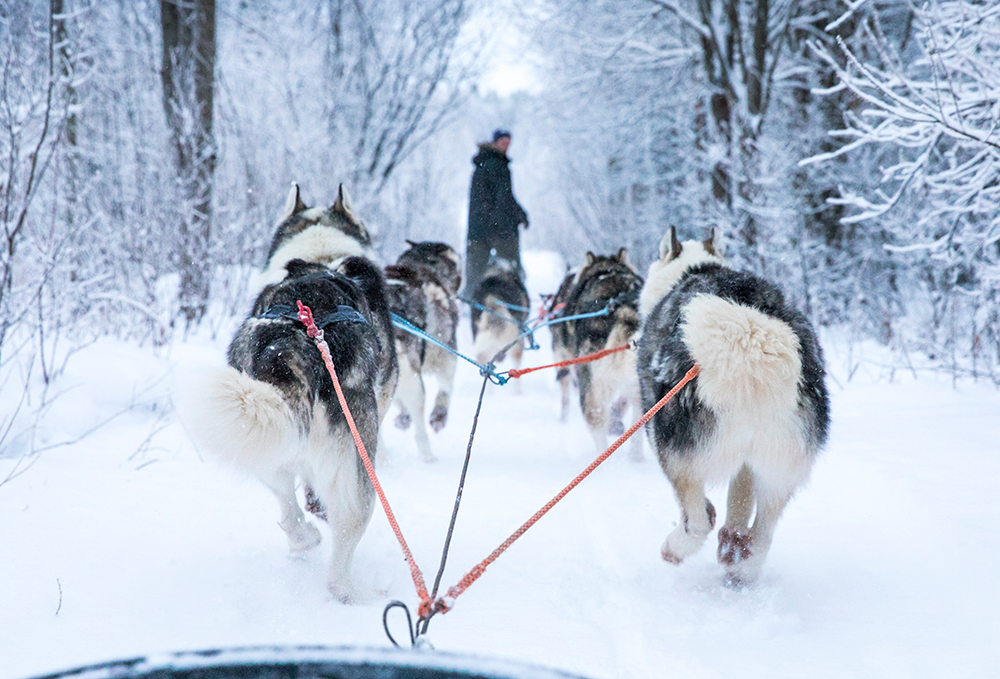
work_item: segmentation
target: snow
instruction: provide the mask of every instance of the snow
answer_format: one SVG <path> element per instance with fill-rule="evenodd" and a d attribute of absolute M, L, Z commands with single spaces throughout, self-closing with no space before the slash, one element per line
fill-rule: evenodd
<path fill-rule="evenodd" d="M 453 611 L 432 619 L 428 637 L 439 651 L 525 661 L 590 677 L 986 677 L 995 673 L 995 644 L 1000 632 L 1000 581 L 993 572 L 999 555 L 1000 395 L 993 386 L 923 373 L 888 373 L 869 360 L 856 367 L 845 343 L 832 335 L 825 344 L 833 409 L 832 435 L 809 483 L 785 510 L 760 584 L 740 591 L 725 587 L 712 542 L 678 568 L 662 562 L 658 548 L 679 517 L 669 486 L 646 444 L 645 462 L 631 462 L 620 450 L 539 522 L 458 599 Z M 333 602 L 324 585 L 329 540 L 303 557 L 289 557 L 274 500 L 262 486 L 198 455 L 169 410 L 171 384 L 199 364 L 221 361 L 229 334 L 225 329 L 216 338 L 198 337 L 155 350 L 107 339 L 87 347 L 73 358 L 47 422 L 47 443 L 70 440 L 116 413 L 122 413 L 77 443 L 45 449 L 23 473 L 0 487 L 0 679 L 18 679 L 86 664 L 149 653 L 255 645 L 389 646 L 381 625 L 382 609 L 392 598 L 417 606 L 408 570 L 382 511 L 378 508 L 355 558 L 353 572 L 365 595 L 360 605 Z M 596 455 L 578 409 L 559 424 L 559 390 L 550 371 L 526 375 L 519 386 L 488 386 L 443 588 L 451 586 L 584 468 Z M 446 430 L 431 437 L 438 463 L 420 463 L 411 431 L 384 428 L 389 453 L 379 460 L 380 479 L 429 585 L 436 572 L 481 382 L 474 368 L 460 362 L 455 403 Z M 559 258 L 535 252 L 525 257 L 532 292 L 551 292 L 561 276 Z M 526 354 L 525 366 L 550 362 L 549 336 L 542 331 L 539 351 Z M 0 483 L 19 460 L 0 458 Z M 401 612 L 391 617 L 396 638 L 405 636 Z M 724 488 L 709 494 L 716 506 L 724 508 Z M 472 345 L 465 320 L 459 344 Z"/>

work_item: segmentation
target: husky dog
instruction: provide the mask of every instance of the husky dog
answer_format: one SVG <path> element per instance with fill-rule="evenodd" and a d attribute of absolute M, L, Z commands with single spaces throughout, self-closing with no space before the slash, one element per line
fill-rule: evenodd
<path fill-rule="evenodd" d="M 715 248 L 714 233 L 708 240 L 679 242 L 673 226 L 660 244 L 660 259 L 651 265 L 639 303 L 644 322 L 639 347 L 639 377 L 644 408 L 652 407 L 697 362 L 701 373 L 655 416 L 646 428 L 662 467 L 673 486 L 681 509 L 682 521 L 667 537 L 660 552 L 665 560 L 676 565 L 699 549 L 715 524 L 715 509 L 705 496 L 705 483 L 729 481 L 726 521 L 719 531 L 718 557 L 731 584 L 753 582 L 760 574 L 780 515 L 793 494 L 809 477 L 812 464 L 828 435 L 829 407 L 821 349 L 808 319 L 787 303 L 778 287 L 754 275 L 729 269 Z"/>
<path fill-rule="evenodd" d="M 545 308 L 547 316 L 552 319 L 567 316 L 566 305 L 578 279 L 581 267 L 567 272 L 555 294 L 546 300 Z M 550 326 L 553 356 L 556 362 L 560 362 L 573 358 L 568 346 L 567 323 L 555 323 Z M 567 367 L 558 368 L 556 376 L 561 392 L 560 422 L 565 422 L 568 416 L 569 409 L 571 385 L 573 381 L 572 371 Z"/>
<path fill-rule="evenodd" d="M 248 317 L 241 325 L 228 348 L 228 367 L 212 376 L 187 405 L 191 434 L 213 454 L 261 480 L 275 494 L 281 509 L 280 525 L 293 552 L 308 550 L 320 543 L 320 531 L 307 521 L 296 497 L 296 479 L 303 481 L 311 510 L 325 508 L 332 531 L 333 549 L 328 587 L 340 601 L 349 602 L 354 593 L 349 572 L 353 554 L 372 514 L 374 494 L 320 353 L 296 317 L 297 299 L 309 306 L 328 343 L 347 402 L 369 455 L 375 460 L 378 428 L 396 387 L 398 369 L 382 271 L 370 260 L 370 236 L 351 210 L 342 187 L 332 208 L 307 209 L 294 184 L 274 237 L 262 279 L 263 286 Z"/>
<path fill-rule="evenodd" d="M 458 255 L 450 245 L 437 242 L 408 242 L 411 247 L 398 258 L 397 263 L 385 269 L 390 310 L 452 348 L 457 348 L 458 311 L 456 297 L 461 281 Z M 401 410 L 395 424 L 402 429 L 409 427 L 412 415 L 416 418 L 415 435 L 420 457 L 426 461 L 434 461 L 424 422 L 425 393 L 423 375 L 431 374 L 437 377 L 439 388 L 429 422 L 436 433 L 446 425 L 456 366 L 456 356 L 407 332 L 396 330 L 395 345 L 401 372 L 395 400 Z"/>
<path fill-rule="evenodd" d="M 569 315 L 586 314 L 608 309 L 608 314 L 565 322 L 565 348 L 571 356 L 578 357 L 629 343 L 639 328 L 638 299 L 644 280 L 627 264 L 627 250 L 622 247 L 616 255 L 598 257 L 591 252 L 586 253 L 586 263 L 576 276 L 576 282 L 568 296 L 564 314 Z M 579 386 L 581 408 L 598 452 L 606 450 L 610 410 L 613 434 L 620 435 L 624 430 L 620 419 L 629 406 L 636 413 L 639 408 L 639 392 L 635 352 L 630 350 L 609 355 L 597 361 L 574 366 L 576 381 Z M 641 438 L 634 436 L 631 448 L 632 459 L 641 459 Z"/>
<path fill-rule="evenodd" d="M 478 362 L 484 364 L 494 359 L 503 360 L 504 354 L 497 356 L 498 352 L 517 340 L 530 311 L 530 301 L 517 264 L 501 258 L 492 257 L 486 272 L 474 291 L 471 318 L 474 345 L 473 354 Z M 523 339 L 511 347 L 511 355 L 515 368 L 520 366 L 523 349 Z"/>

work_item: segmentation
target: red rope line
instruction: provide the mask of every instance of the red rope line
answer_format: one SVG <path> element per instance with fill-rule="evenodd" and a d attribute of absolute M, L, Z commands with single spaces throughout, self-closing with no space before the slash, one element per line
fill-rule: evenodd
<path fill-rule="evenodd" d="M 471 570 L 454 586 L 447 591 L 449 602 L 439 601 L 434 605 L 445 612 L 453 605 L 454 600 L 484 573 L 487 567 L 491 564 L 532 526 L 585 478 L 591 473 L 643 426 L 680 391 L 680 389 L 697 376 L 700 370 L 699 364 L 695 364 L 676 385 L 651 408 L 627 431 L 621 436 L 568 485 L 519 528 L 485 559 Z"/>
<path fill-rule="evenodd" d="M 314 340 L 322 355 L 324 362 L 332 380 L 339 401 L 366 470 L 379 498 L 391 526 L 401 547 L 409 567 L 420 602 L 420 611 L 430 611 L 431 603 L 423 576 L 410 551 L 376 475 L 373 465 L 358 431 L 337 376 L 328 345 L 323 337 L 323 332 L 316 326 L 310 308 L 298 300 L 298 318 L 306 327 L 308 336 Z"/>
<path fill-rule="evenodd" d="M 700 368 L 696 363 L 676 385 L 570 483 L 520 527 L 486 558 L 472 569 L 454 586 L 449 588 L 446 597 L 432 601 L 427 591 L 423 576 L 410 551 L 378 480 L 372 463 L 355 424 L 338 379 L 328 345 L 323 337 L 323 332 L 316 326 L 310 308 L 298 300 L 298 318 L 306 327 L 308 336 L 314 340 L 321 353 L 366 470 L 404 554 L 409 567 L 420 602 L 418 613 L 421 619 L 429 620 L 435 613 L 449 611 L 456 598 L 475 582 L 496 559 L 643 426 L 679 392 L 684 386 L 698 375 Z M 604 350 L 593 355 L 565 362 L 566 365 L 594 360 L 610 353 L 627 349 L 629 344 L 612 349 Z M 535 368 L 519 372 L 521 374 L 543 368 Z"/>
<path fill-rule="evenodd" d="M 517 378 L 525 374 L 544 369 L 555 367 L 562 367 L 595 361 L 608 355 L 631 348 L 631 344 L 626 344 L 617 347 L 601 350 L 592 354 L 547 365 L 521 369 L 510 369 L 507 373 L 510 378 Z"/>
<path fill-rule="evenodd" d="M 538 319 L 540 321 L 546 320 L 555 316 L 567 306 L 565 302 L 563 302 L 556 305 L 552 309 L 547 309 L 543 306 L 540 307 Z"/>

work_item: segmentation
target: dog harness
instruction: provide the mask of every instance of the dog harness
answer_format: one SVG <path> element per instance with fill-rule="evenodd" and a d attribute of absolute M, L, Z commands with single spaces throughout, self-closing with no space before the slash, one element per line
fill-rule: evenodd
<path fill-rule="evenodd" d="M 346 322 L 368 324 L 368 320 L 354 308 L 346 305 L 337 305 L 336 310 L 316 317 L 315 322 L 318 327 L 322 328 L 330 324 L 340 322 Z M 282 304 L 272 304 L 263 313 L 256 316 L 256 318 L 267 319 L 285 319 L 299 322 L 298 311 L 290 305 Z"/>

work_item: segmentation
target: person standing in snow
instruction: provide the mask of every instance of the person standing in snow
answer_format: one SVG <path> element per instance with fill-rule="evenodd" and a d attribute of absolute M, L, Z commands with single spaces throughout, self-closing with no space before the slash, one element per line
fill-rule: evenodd
<path fill-rule="evenodd" d="M 514 264 L 519 272 L 523 272 L 520 261 L 519 236 L 519 225 L 529 228 L 528 215 L 514 197 L 507 151 L 512 137 L 508 131 L 498 129 L 494 132 L 492 142 L 479 144 L 479 153 L 472 159 L 475 167 L 471 182 L 466 257 L 465 295 L 470 296 L 484 275 L 489 264 L 491 252 L 495 251 L 495 257 L 504 259 Z"/>

